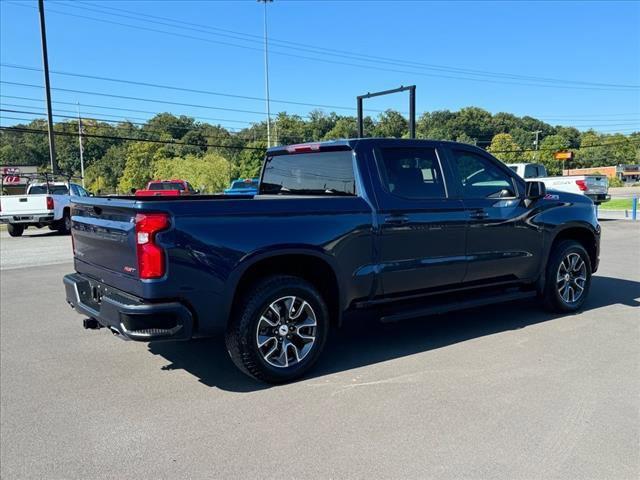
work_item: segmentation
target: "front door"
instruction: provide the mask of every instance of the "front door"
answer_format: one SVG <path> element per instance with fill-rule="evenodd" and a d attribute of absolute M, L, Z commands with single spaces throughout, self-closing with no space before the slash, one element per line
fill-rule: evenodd
<path fill-rule="evenodd" d="M 378 270 L 384 296 L 399 296 L 439 287 L 458 286 L 462 281 L 465 271 L 465 240 L 467 220 L 463 202 L 459 199 L 450 198 L 437 149 L 422 146 L 418 147 L 394 146 L 390 143 L 375 150 L 377 171 L 372 172 L 378 190 L 379 255 Z"/>
<path fill-rule="evenodd" d="M 524 202 L 524 183 L 515 176 L 504 164 L 490 156 L 460 146 L 449 150 L 455 185 L 463 200 L 469 219 L 466 254 L 468 262 L 467 272 L 463 282 L 494 282 L 516 280 L 533 280 L 538 273 L 541 259 L 543 231 L 529 220 L 533 212 Z"/>

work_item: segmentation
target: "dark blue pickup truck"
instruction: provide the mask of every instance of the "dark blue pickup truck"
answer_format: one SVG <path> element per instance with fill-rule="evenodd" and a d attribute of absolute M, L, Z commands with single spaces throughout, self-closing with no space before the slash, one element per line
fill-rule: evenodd
<path fill-rule="evenodd" d="M 598 267 L 600 230 L 591 200 L 579 195 L 545 191 L 544 183 L 524 181 L 501 162 L 477 147 L 450 142 L 384 139 L 356 139 L 272 148 L 266 153 L 257 196 L 122 197 L 75 198 L 72 210 L 72 232 L 76 272 L 64 277 L 67 302 L 85 317 L 85 328 L 108 328 L 122 338 L 141 341 L 182 340 L 224 332 L 230 357 L 243 372 L 267 382 L 284 382 L 300 376 L 314 364 L 321 352 L 330 328 L 359 313 L 387 322 L 539 295 L 546 306 L 561 313 L 579 310 L 587 295 L 592 275 Z"/>

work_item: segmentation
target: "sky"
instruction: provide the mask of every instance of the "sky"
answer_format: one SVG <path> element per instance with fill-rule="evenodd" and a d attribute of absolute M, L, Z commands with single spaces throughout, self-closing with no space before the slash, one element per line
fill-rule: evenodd
<path fill-rule="evenodd" d="M 293 1 L 277 0 L 267 5 L 271 110 L 305 115 L 317 105 L 333 106 L 322 110 L 354 115 L 357 94 L 416 84 L 418 112 L 477 106 L 496 114 L 500 111 L 537 117 L 554 125 L 567 125 L 609 133 L 640 131 L 640 2 L 511 2 Z M 45 7 L 54 114 L 73 116 L 79 103 L 83 116 L 115 120 L 145 121 L 155 112 L 167 111 L 238 129 L 265 118 L 264 36 L 264 5 L 255 1 L 45 1 Z M 0 108 L 34 113 L 0 112 L 0 124 L 7 126 L 41 116 L 45 108 L 37 2 L 33 0 L 0 0 Z M 365 113 L 374 116 L 386 108 L 407 112 L 407 93 L 365 100 Z M 157 87 L 150 83 L 199 92 Z M 105 77 L 139 84 L 108 81 Z"/>

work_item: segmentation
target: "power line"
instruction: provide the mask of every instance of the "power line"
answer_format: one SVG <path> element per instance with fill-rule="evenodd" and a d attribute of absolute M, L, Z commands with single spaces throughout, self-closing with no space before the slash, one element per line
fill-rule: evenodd
<path fill-rule="evenodd" d="M 228 145 L 201 144 L 195 143 L 183 142 L 176 140 L 166 140 L 146 139 L 118 136 L 91 134 L 85 134 L 84 137 L 91 138 L 99 138 L 115 140 L 120 140 L 153 143 L 194 146 L 212 148 L 222 148 L 242 150 L 249 150 L 264 151 L 265 148 Z M 41 130 L 19 127 L 8 127 L 0 126 L 0 130 L 5 131 L 12 131 L 22 133 L 48 134 L 45 130 Z M 57 131 L 53 133 L 58 136 L 71 136 L 76 137 L 78 133 L 64 132 Z"/>
<path fill-rule="evenodd" d="M 144 113 L 156 116 L 165 113 L 170 113 L 168 112 L 161 112 L 123 108 L 108 106 L 82 103 L 82 107 L 96 108 L 108 110 L 132 112 L 137 113 Z M 185 115 L 196 119 L 197 120 L 204 120 L 216 122 L 222 122 L 239 123 L 253 125 L 260 122 L 253 122 L 244 120 L 240 120 L 221 118 L 203 117 L 201 116 Z M 42 102 L 42 99 L 19 96 L 15 96 L 0 94 L 0 97 L 38 102 Z M 76 105 L 76 102 L 53 101 L 52 104 L 69 105 Z M 184 115 L 182 114 L 171 114 L 177 116 Z"/>
<path fill-rule="evenodd" d="M 260 101 L 265 101 L 265 98 L 243 95 L 233 94 L 204 90 L 180 87 L 149 82 L 135 81 L 102 76 L 52 70 L 49 70 L 52 74 L 105 81 L 149 87 L 152 87 L 185 92 L 240 99 Z M 312 107 L 329 108 L 345 110 L 356 110 L 352 107 L 321 104 L 317 104 L 293 101 L 270 99 L 270 102 Z M 12 64 L 0 63 L 1 67 L 33 71 L 41 71 L 41 68 Z M 384 110 L 376 110 L 381 113 Z"/>
<path fill-rule="evenodd" d="M 120 99 L 140 101 L 161 104 L 173 105 L 214 110 L 218 110 L 242 113 L 246 113 L 264 115 L 264 112 L 250 110 L 232 109 L 231 108 L 215 107 L 204 105 L 193 104 L 176 102 L 138 97 L 120 95 L 104 93 L 62 88 L 58 87 L 52 87 L 52 90 L 67 92 L 101 96 Z M 44 88 L 40 85 L 0 80 L 0 83 L 5 84 L 39 89 Z"/>
<path fill-rule="evenodd" d="M 533 81 L 558 83 L 564 85 L 570 83 L 600 87 L 627 88 L 640 89 L 640 85 L 629 85 L 561 79 L 527 75 L 514 74 L 431 64 L 390 58 L 316 46 L 302 43 L 275 39 L 270 39 L 274 43 L 280 43 L 279 47 L 326 55 L 340 56 L 346 58 L 387 63 L 395 65 L 472 75 Z M 261 37 L 255 35 L 229 30 L 152 15 L 141 13 L 119 8 L 94 5 L 87 2 L 76 1 L 72 4 L 65 4 L 64 6 L 115 16 L 119 18 L 125 17 L 144 22 L 157 24 L 215 35 L 253 43 L 261 43 Z M 110 13 L 109 10 L 131 14 L 137 16 Z M 164 22 L 152 21 L 147 18 L 164 20 Z M 186 25 L 190 27 L 183 27 L 179 25 Z M 79 3 L 86 6 L 78 6 Z"/>
<path fill-rule="evenodd" d="M 173 129 L 180 130 L 184 132 L 183 136 L 190 132 L 195 131 L 201 133 L 203 138 L 219 140 L 228 138 L 230 139 L 237 138 L 242 139 L 247 141 L 252 140 L 262 140 L 265 138 L 259 138 L 249 133 L 235 132 L 230 132 L 230 136 L 226 137 L 218 135 L 204 135 L 200 128 L 196 127 L 183 127 L 175 125 L 170 127 Z M 143 127 L 148 126 L 148 123 L 125 121 L 120 121 L 96 118 L 83 117 L 87 120 L 90 120 L 107 123 L 128 124 L 137 125 Z M 43 115 L 42 112 L 23 111 L 0 108 L 0 112 L 5 112 L 29 115 Z M 169 133 L 170 132 L 146 128 L 142 128 L 140 131 L 144 133 L 155 133 L 160 135 Z M 71 115 L 54 114 L 52 115 L 55 117 L 75 120 L 78 117 Z M 98 126 L 87 124 L 85 122 L 85 127 L 92 128 L 97 128 Z M 26 120 L 17 118 L 17 120 Z"/>
<path fill-rule="evenodd" d="M 86 111 L 83 110 L 82 117 L 105 122 L 126 123 L 145 126 L 153 119 L 138 117 L 125 117 L 101 113 Z M 0 100 L 0 105 L 7 107 L 27 108 L 29 109 L 38 108 L 32 105 L 24 105 L 8 103 Z M 244 128 L 236 127 L 229 127 L 219 124 L 214 125 L 210 124 L 203 124 L 203 126 L 217 127 L 232 131 L 244 130 Z M 72 110 L 62 109 L 57 109 L 53 110 L 57 112 L 68 113 L 77 113 Z M 16 112 L 14 113 L 22 113 L 26 114 L 30 113 L 36 115 L 42 115 L 42 112 Z M 100 116 L 116 118 L 115 120 L 100 118 Z M 131 121 L 133 120 L 142 120 L 142 122 Z M 71 117 L 76 118 L 77 114 Z M 194 128 L 198 128 L 197 124 Z"/>
<path fill-rule="evenodd" d="M 640 88 L 640 86 L 628 85 L 614 87 L 582 86 L 568 86 L 566 81 L 562 84 L 557 85 L 494 80 L 483 78 L 473 78 L 449 75 L 384 68 L 371 65 L 364 65 L 353 63 L 288 53 L 272 50 L 274 54 L 326 63 L 342 65 L 352 67 L 423 76 L 490 83 L 555 88 L 582 90 L 608 90 L 623 91 L 630 89 Z M 216 44 L 256 51 L 261 50 L 255 47 L 225 42 L 174 32 L 118 22 L 105 19 L 92 17 L 48 9 L 49 12 L 106 23 L 113 24 L 130 28 L 149 31 Z M 14 5 L 26 8 L 32 8 L 29 6 L 20 4 L 12 3 Z"/>

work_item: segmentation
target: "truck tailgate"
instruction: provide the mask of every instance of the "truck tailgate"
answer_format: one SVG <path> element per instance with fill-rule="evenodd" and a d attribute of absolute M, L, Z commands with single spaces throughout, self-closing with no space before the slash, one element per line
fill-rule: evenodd
<path fill-rule="evenodd" d="M 94 206 L 75 202 L 72 215 L 73 226 L 72 231 L 75 256 L 80 261 L 123 275 L 138 279 L 137 259 L 135 237 L 135 209 L 117 205 Z"/>
<path fill-rule="evenodd" d="M 606 194 L 608 191 L 608 180 L 606 176 L 587 176 L 585 180 L 588 190 L 586 192 L 596 194 Z"/>
<path fill-rule="evenodd" d="M 4 196 L 0 197 L 2 214 L 9 215 L 27 215 L 48 213 L 49 209 L 47 209 L 47 195 L 14 195 L 10 196 Z"/>

